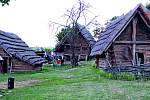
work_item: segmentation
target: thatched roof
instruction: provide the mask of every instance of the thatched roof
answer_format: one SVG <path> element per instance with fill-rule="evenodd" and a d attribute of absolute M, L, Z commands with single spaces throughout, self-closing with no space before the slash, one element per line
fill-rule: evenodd
<path fill-rule="evenodd" d="M 92 35 L 91 34 L 86 28 L 84 25 L 77 24 L 77 27 L 79 31 L 86 41 L 88 44 L 90 48 L 91 46 L 91 50 L 92 48 L 95 44 L 96 42 Z M 62 48 L 61 47 L 66 40 L 67 39 L 69 39 L 66 37 L 70 37 L 68 36 L 72 34 L 70 34 L 68 35 L 67 33 L 66 35 L 62 40 L 62 41 L 57 44 L 55 48 L 55 50 L 60 49 L 58 48 Z"/>
<path fill-rule="evenodd" d="M 107 51 L 107 50 L 109 47 L 122 32 L 127 26 L 138 12 L 140 14 L 144 17 L 148 24 L 149 24 L 150 20 L 149 21 L 150 17 L 150 13 L 142 4 L 138 4 L 136 7 L 125 15 L 123 15 L 119 17 L 115 20 L 110 23 L 106 28 L 104 32 L 102 32 L 99 38 L 93 48 L 90 55 L 93 56 L 100 55 L 104 52 Z"/>
<path fill-rule="evenodd" d="M 28 46 L 24 41 L 15 34 L 7 32 L 1 31 L 0 29 L 0 47 L 2 47 L 7 53 L 13 57 L 16 57 L 23 61 L 28 63 L 32 65 L 41 64 L 45 62 L 47 61 L 43 58 L 40 58 L 42 57 L 36 55 L 34 51 L 30 48 Z"/>

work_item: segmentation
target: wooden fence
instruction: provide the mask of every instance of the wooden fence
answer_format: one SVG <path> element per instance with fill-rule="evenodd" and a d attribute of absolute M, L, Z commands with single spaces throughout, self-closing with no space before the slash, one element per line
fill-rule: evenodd
<path fill-rule="evenodd" d="M 114 67 L 104 67 L 106 68 L 103 67 L 102 69 L 107 72 L 115 74 L 119 74 L 125 72 L 134 74 L 136 77 L 143 76 L 141 77 L 146 77 L 150 78 L 150 65 L 143 65 L 139 66 L 128 66 Z"/>

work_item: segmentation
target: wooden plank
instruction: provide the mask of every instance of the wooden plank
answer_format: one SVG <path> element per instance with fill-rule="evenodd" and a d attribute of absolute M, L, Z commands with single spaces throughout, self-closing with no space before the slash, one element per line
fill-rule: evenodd
<path fill-rule="evenodd" d="M 132 37 L 133 42 L 136 42 L 136 30 L 137 22 L 137 18 L 134 18 L 132 22 L 133 26 L 133 30 Z M 133 57 L 133 66 L 137 65 L 136 64 L 136 44 L 133 44 L 133 55 L 132 53 Z"/>
<path fill-rule="evenodd" d="M 150 44 L 150 41 L 116 41 L 113 43 L 120 44 Z"/>
<path fill-rule="evenodd" d="M 137 45 L 133 44 L 133 66 L 137 65 L 136 64 L 136 51 L 135 50 L 136 46 Z"/>
<path fill-rule="evenodd" d="M 142 13 L 137 12 L 141 15 L 140 16 L 143 20 L 147 27 L 150 28 L 150 26 L 145 19 L 141 14 Z"/>

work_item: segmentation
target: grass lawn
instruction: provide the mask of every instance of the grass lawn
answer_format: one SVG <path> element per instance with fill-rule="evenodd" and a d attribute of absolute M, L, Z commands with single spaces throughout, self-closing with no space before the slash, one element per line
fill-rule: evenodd
<path fill-rule="evenodd" d="M 79 66 L 76 68 L 71 68 L 70 66 L 56 67 L 45 67 L 43 70 L 36 73 L 21 73 L 11 74 L 15 77 L 15 81 L 27 80 L 32 79 L 37 79 L 42 80 L 42 82 L 32 86 L 24 87 L 20 88 L 16 88 L 12 90 L 1 90 L 0 94 L 4 95 L 0 98 L 0 100 L 150 100 L 150 81 L 141 81 L 143 80 L 137 81 L 138 80 L 130 81 L 115 80 L 104 78 L 106 77 L 101 76 L 100 72 L 101 71 L 92 67 L 94 62 L 90 61 L 90 62 L 83 63 Z M 0 75 L 0 82 L 2 82 L 7 81 L 8 75 L 6 74 L 4 75 Z"/>

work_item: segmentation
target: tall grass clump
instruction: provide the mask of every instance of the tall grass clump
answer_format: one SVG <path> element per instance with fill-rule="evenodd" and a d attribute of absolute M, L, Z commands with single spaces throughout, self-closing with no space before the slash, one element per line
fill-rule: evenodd
<path fill-rule="evenodd" d="M 100 76 L 104 77 L 108 79 L 120 80 L 131 81 L 135 80 L 135 76 L 133 74 L 125 72 L 119 73 L 109 73 L 102 70 L 99 71 Z"/>

